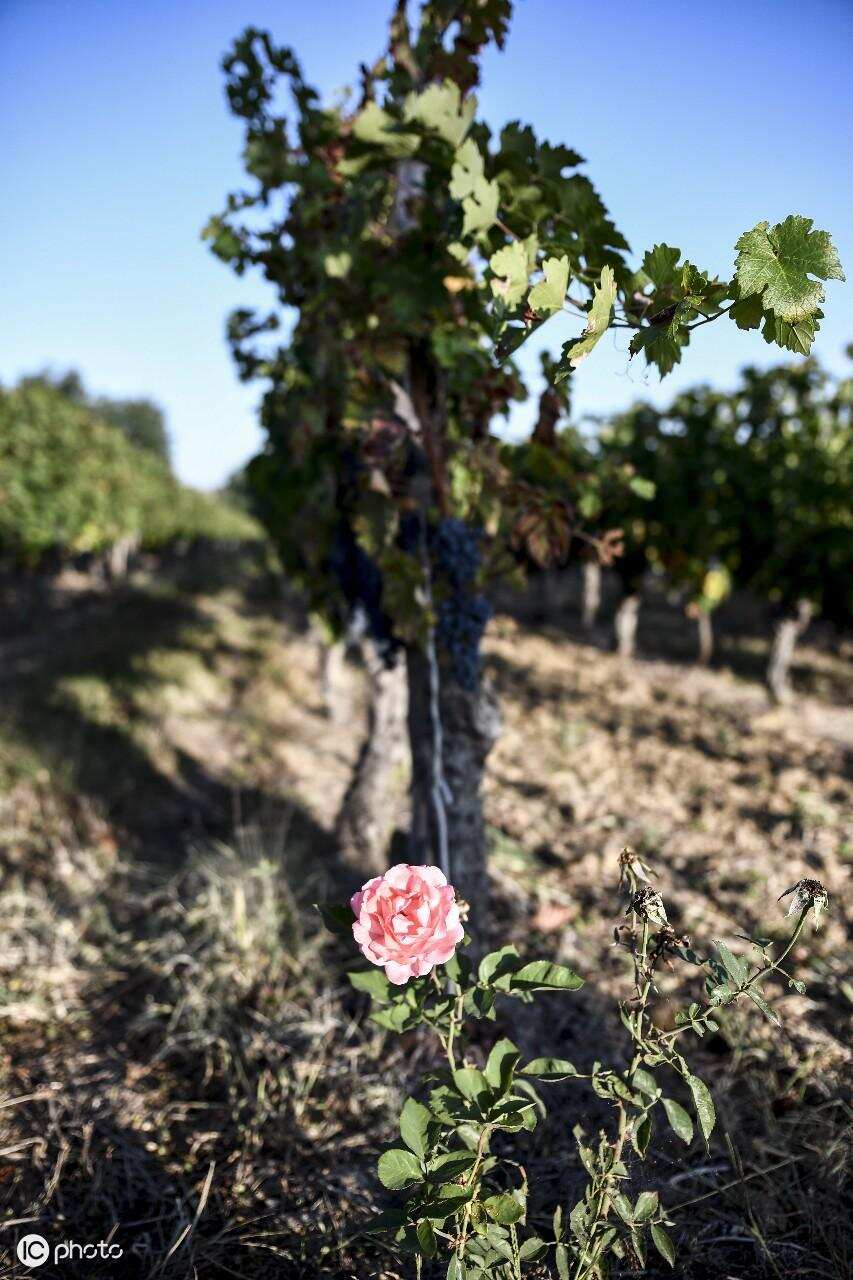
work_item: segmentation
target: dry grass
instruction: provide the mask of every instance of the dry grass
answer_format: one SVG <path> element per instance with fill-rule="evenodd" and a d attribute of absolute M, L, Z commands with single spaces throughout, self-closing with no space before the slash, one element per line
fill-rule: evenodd
<path fill-rule="evenodd" d="M 81 606 L 62 600 L 62 650 L 16 635 L 0 733 L 1 912 L 6 926 L 0 964 L 3 1105 L 0 1111 L 0 1271 L 15 1276 L 14 1242 L 26 1228 L 56 1239 L 116 1239 L 126 1251 L 121 1264 L 62 1264 L 61 1276 L 372 1278 L 409 1274 L 361 1230 L 382 1200 L 373 1169 L 403 1096 L 432 1059 L 432 1047 L 417 1036 L 389 1037 L 372 1026 L 343 976 L 351 955 L 319 930 L 309 904 L 334 892 L 336 870 L 329 829 L 358 746 L 363 696 L 357 670 L 345 676 L 353 712 L 344 728 L 325 721 L 316 680 L 314 644 L 291 605 L 284 608 L 260 569 L 211 583 L 204 565 L 130 583 L 123 598 Z M 506 728 L 490 763 L 487 787 L 497 937 L 568 958 L 591 979 L 578 996 L 550 1001 L 542 1016 L 491 1029 L 577 1061 L 623 1050 L 613 1006 L 628 981 L 610 944 L 617 913 L 615 854 L 628 839 L 655 861 L 671 915 L 702 944 L 743 927 L 780 931 L 775 896 L 802 874 L 819 875 L 834 895 L 828 927 L 797 957 L 809 994 L 779 993 L 787 1031 L 770 1035 L 755 1010 L 731 1013 L 696 1061 L 714 1088 L 722 1124 L 710 1156 L 659 1139 L 650 1170 L 668 1205 L 679 1205 L 680 1272 L 686 1278 L 842 1277 L 850 1268 L 844 1176 L 849 1160 L 850 929 L 844 911 L 851 847 L 846 711 L 821 717 L 821 694 L 850 674 L 849 656 L 805 650 L 806 692 L 792 710 L 772 710 L 757 684 L 724 668 L 704 673 L 660 655 L 632 667 L 551 627 L 535 629 L 503 618 L 489 635 L 489 668 L 500 689 Z M 570 1126 L 608 1122 L 599 1102 L 565 1086 L 551 1091 L 552 1120 L 530 1137 L 524 1152 L 536 1216 L 578 1185 Z"/>

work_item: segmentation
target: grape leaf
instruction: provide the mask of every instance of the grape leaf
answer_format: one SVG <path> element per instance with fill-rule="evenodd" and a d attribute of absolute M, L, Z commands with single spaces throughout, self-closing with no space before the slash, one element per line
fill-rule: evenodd
<path fill-rule="evenodd" d="M 473 193 L 478 180 L 485 177 L 483 156 L 473 139 L 467 139 L 457 151 L 451 171 L 449 191 L 453 199 L 460 201 Z"/>
<path fill-rule="evenodd" d="M 616 295 L 616 283 L 612 267 L 606 266 L 602 268 L 600 282 L 594 286 L 594 295 L 588 315 L 587 324 L 581 339 L 564 344 L 559 368 L 555 378 L 555 383 L 564 380 L 591 352 L 609 326 Z"/>
<path fill-rule="evenodd" d="M 354 120 L 352 129 L 353 135 L 359 141 L 379 147 L 393 158 L 404 158 L 412 155 L 418 148 L 420 141 L 418 135 L 400 130 L 398 123 L 393 117 L 375 102 L 368 102 Z"/>
<path fill-rule="evenodd" d="M 778 319 L 792 324 L 813 316 L 825 298 L 825 290 L 819 281 L 832 279 L 845 280 L 837 251 L 828 232 L 811 230 L 814 221 L 799 215 L 790 215 L 785 221 L 772 227 L 765 220 L 737 240 L 736 276 L 741 298 L 760 295 L 763 307 L 774 312 Z"/>
<path fill-rule="evenodd" d="M 458 147 L 462 142 L 472 122 L 477 104 L 474 95 L 462 100 L 459 86 L 447 80 L 441 84 L 431 83 L 423 92 L 407 94 L 404 106 L 404 116 L 407 121 L 416 121 L 433 130 L 454 147 Z"/>
<path fill-rule="evenodd" d="M 508 309 L 512 309 L 520 303 L 526 292 L 528 284 L 528 259 L 524 244 L 520 240 L 515 240 L 492 255 L 488 263 L 496 278 L 490 281 L 493 294 L 502 300 Z"/>
<path fill-rule="evenodd" d="M 568 287 L 569 269 L 568 257 L 564 255 L 560 259 L 552 257 L 544 260 L 543 266 L 544 280 L 536 284 L 531 290 L 528 301 L 531 308 L 541 315 L 551 315 L 562 308 Z"/>

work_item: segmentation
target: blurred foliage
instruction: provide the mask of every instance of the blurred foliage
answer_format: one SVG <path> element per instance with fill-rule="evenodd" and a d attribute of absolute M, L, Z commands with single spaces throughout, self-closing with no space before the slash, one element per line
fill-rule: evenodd
<path fill-rule="evenodd" d="M 182 539 L 202 537 L 235 541 L 257 535 L 257 525 L 245 514 L 216 497 L 180 485 L 164 458 L 153 451 L 133 446 L 121 430 L 109 424 L 60 385 L 39 378 L 26 380 L 13 390 L 0 390 L 0 558 L 35 567 L 49 551 L 63 556 L 103 552 L 124 539 L 152 549 Z"/>

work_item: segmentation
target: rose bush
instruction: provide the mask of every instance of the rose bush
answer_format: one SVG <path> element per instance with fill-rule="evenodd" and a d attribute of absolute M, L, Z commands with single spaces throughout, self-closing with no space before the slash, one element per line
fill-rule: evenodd
<path fill-rule="evenodd" d="M 642 1186 L 640 1167 L 649 1152 L 653 1131 L 666 1124 L 689 1150 L 700 1140 L 708 1152 L 717 1120 L 712 1094 L 684 1057 L 690 1037 L 716 1032 L 727 1007 L 746 997 L 777 1028 L 782 1022 L 773 1001 L 785 985 L 802 993 L 806 988 L 786 967 L 812 913 L 816 924 L 829 901 L 819 882 L 805 879 L 793 887 L 795 922 L 788 939 L 740 938 L 737 952 L 721 941 L 702 955 L 669 923 L 665 904 L 652 882 L 651 867 L 626 847 L 618 862 L 626 909 L 614 933 L 634 972 L 630 995 L 618 1003 L 632 1051 L 613 1067 L 597 1060 L 587 1072 L 565 1059 L 527 1056 L 507 1038 L 471 1032 L 471 1024 L 508 1018 L 507 1001 L 531 1002 L 539 992 L 572 993 L 584 984 L 571 968 L 546 959 L 528 960 L 508 944 L 474 962 L 458 945 L 466 941 L 454 890 L 436 867 L 400 864 L 367 882 L 347 906 L 325 903 L 319 908 L 330 929 L 356 940 L 373 967 L 348 974 L 352 987 L 372 998 L 372 1021 L 395 1034 L 427 1027 L 438 1039 L 445 1065 L 431 1067 L 400 1112 L 400 1137 L 379 1157 L 378 1176 L 386 1189 L 402 1195 L 369 1229 L 387 1233 L 396 1251 L 414 1258 L 416 1277 L 434 1260 L 448 1280 L 521 1280 L 552 1258 L 558 1280 L 606 1280 L 616 1268 L 645 1269 L 649 1246 L 674 1268 L 677 1244 L 668 1232 L 674 1221 L 658 1190 Z M 613 1107 L 613 1123 L 593 1135 L 579 1122 L 573 1130 L 588 1181 L 567 1216 L 560 1202 L 549 1220 L 538 1205 L 528 1217 L 528 1184 L 523 1164 L 508 1155 L 507 1138 L 533 1131 L 547 1112 L 540 1090 L 561 1081 L 590 1090 Z M 674 1011 L 672 994 L 660 991 L 659 971 L 680 961 L 704 982 L 693 1000 Z"/>
<path fill-rule="evenodd" d="M 437 965 L 446 963 L 453 955 L 464 934 L 454 890 L 438 867 L 396 864 L 383 875 L 372 878 L 350 900 L 356 919 L 351 930 L 364 956 L 375 965 L 384 967 L 388 980 L 395 985 L 403 985 L 411 979 L 426 975 Z"/>

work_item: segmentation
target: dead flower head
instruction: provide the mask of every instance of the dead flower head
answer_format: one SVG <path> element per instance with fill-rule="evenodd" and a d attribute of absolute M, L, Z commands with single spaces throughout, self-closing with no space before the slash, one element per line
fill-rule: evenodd
<path fill-rule="evenodd" d="M 780 902 L 789 895 L 794 895 L 787 911 L 788 916 L 813 908 L 814 912 L 814 929 L 819 927 L 821 913 L 828 910 L 829 900 L 828 892 L 819 881 L 812 879 L 802 879 L 778 897 Z"/>
<path fill-rule="evenodd" d="M 643 920 L 662 928 L 669 926 L 663 901 L 659 893 L 648 885 L 634 893 L 631 899 L 629 910 L 638 916 Z"/>

